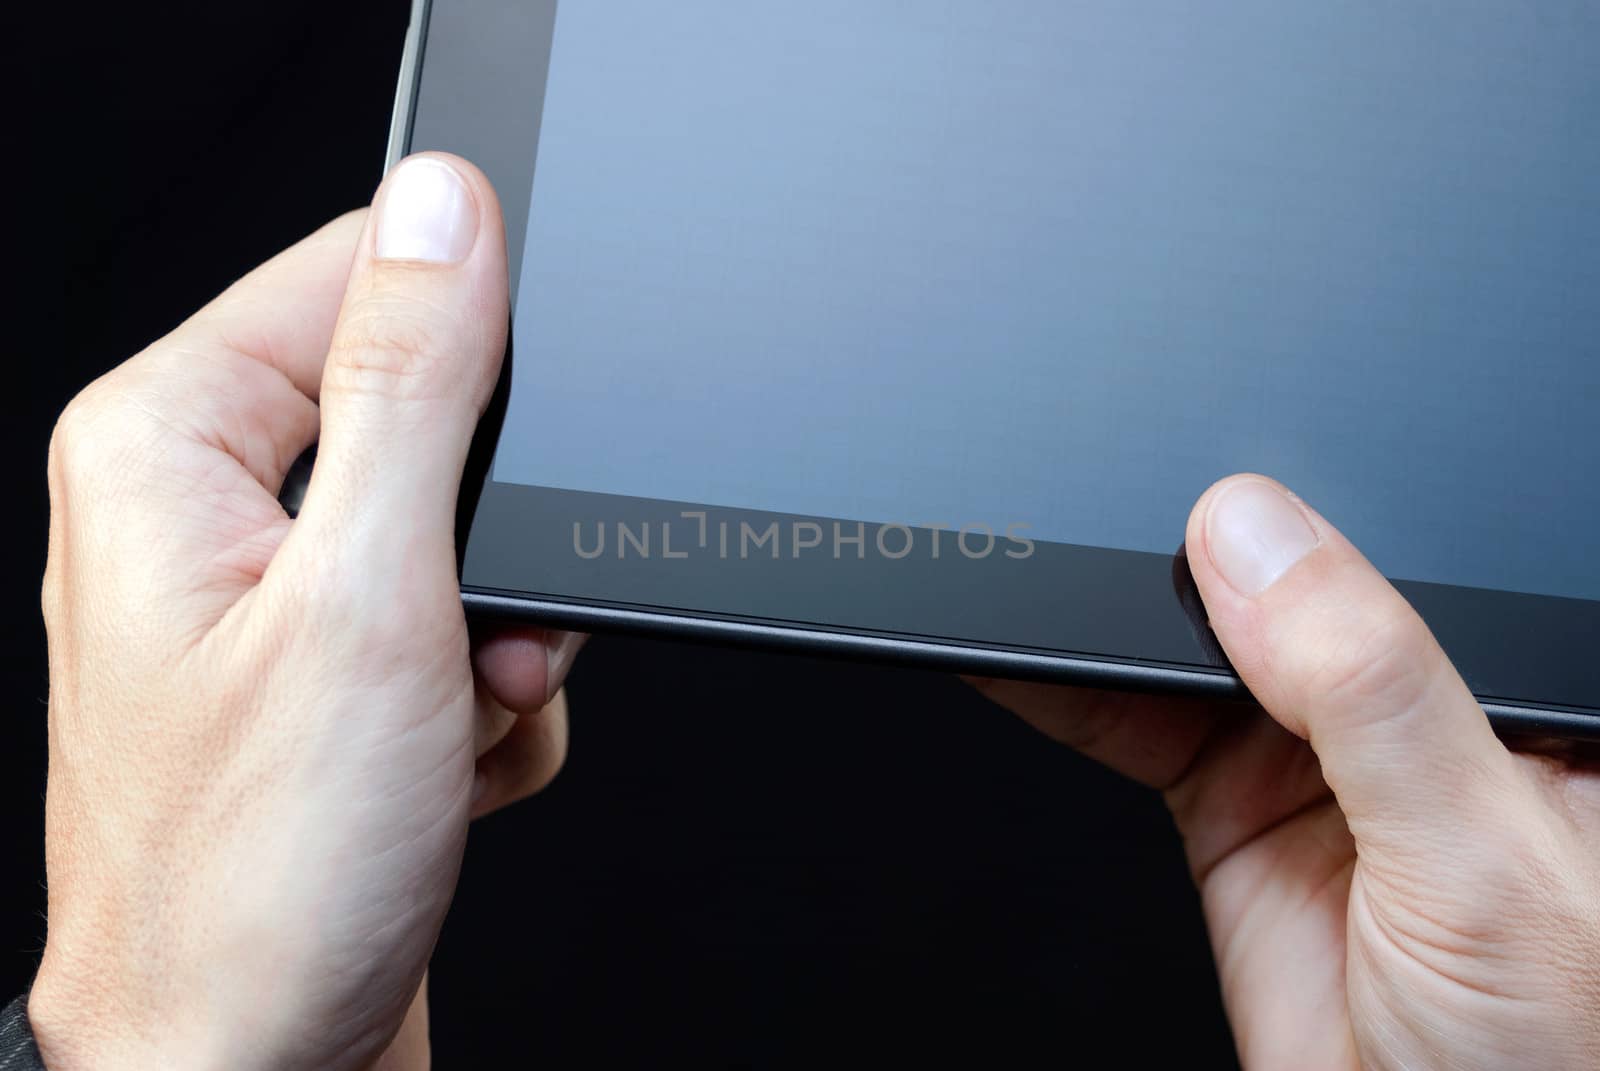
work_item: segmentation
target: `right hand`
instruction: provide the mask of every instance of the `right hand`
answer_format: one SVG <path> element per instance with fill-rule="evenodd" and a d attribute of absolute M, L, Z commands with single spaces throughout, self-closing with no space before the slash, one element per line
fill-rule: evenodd
<path fill-rule="evenodd" d="M 1001 681 L 976 681 L 981 690 L 1060 741 L 1162 792 L 1179 827 L 1202 898 L 1228 1011 L 1244 1067 L 1592 1071 L 1600 1067 L 1600 761 L 1577 749 L 1516 755 L 1494 736 L 1481 708 L 1413 609 L 1330 523 L 1270 479 L 1245 475 L 1221 482 L 1202 497 L 1190 517 L 1186 543 L 1190 565 L 1221 645 L 1263 709 Z"/>

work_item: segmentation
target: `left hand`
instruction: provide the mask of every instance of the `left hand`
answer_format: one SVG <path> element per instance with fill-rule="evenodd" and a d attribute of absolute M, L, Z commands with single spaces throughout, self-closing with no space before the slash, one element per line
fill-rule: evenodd
<path fill-rule="evenodd" d="M 499 372 L 508 320 L 506 254 L 499 205 L 485 177 L 456 157 L 408 159 L 382 185 L 373 212 L 344 216 L 250 275 L 169 335 L 90 386 L 64 412 L 50 446 L 51 535 L 43 599 L 50 654 L 49 771 L 46 810 L 49 933 L 29 1012 L 42 1054 L 53 1071 L 82 1067 L 366 1067 L 388 1050 L 412 1004 L 456 882 L 469 817 L 533 792 L 554 776 L 566 751 L 566 708 L 558 690 L 579 638 L 533 630 L 470 638 L 459 595 L 453 534 L 456 497 L 469 442 Z M 302 509 L 292 522 L 275 498 L 289 465 L 315 440 L 320 454 Z M 419 1002 L 385 1066 L 426 1064 L 425 1010 Z"/>

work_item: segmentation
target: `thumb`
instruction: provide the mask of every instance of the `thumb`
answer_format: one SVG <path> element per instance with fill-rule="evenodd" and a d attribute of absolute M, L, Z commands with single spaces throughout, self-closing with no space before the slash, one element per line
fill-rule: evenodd
<path fill-rule="evenodd" d="M 1203 495 L 1190 516 L 1186 540 L 1191 568 L 1219 641 L 1250 690 L 1276 721 L 1310 741 L 1359 845 L 1411 851 L 1420 847 L 1452 845 L 1503 815 L 1518 782 L 1509 753 L 1493 734 L 1484 713 L 1420 617 L 1386 579 L 1327 521 L 1274 481 L 1248 474 L 1223 480 Z"/>
<path fill-rule="evenodd" d="M 441 153 L 410 157 L 391 171 L 379 190 L 359 244 L 322 376 L 320 441 L 313 475 L 286 550 L 313 556 L 317 569 L 386 580 L 429 578 L 454 583 L 454 513 L 459 482 L 475 425 L 491 394 L 503 355 L 508 314 L 506 253 L 499 204 L 487 179 L 468 162 Z"/>

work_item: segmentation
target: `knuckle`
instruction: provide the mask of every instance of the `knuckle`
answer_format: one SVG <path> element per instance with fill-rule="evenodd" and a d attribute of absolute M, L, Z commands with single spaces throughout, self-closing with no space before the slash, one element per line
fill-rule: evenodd
<path fill-rule="evenodd" d="M 84 465 L 84 445 L 88 438 L 88 418 L 85 412 L 84 394 L 80 394 L 69 403 L 58 417 L 51 434 L 47 454 L 47 467 L 52 498 L 64 490 L 65 481 Z"/>
<path fill-rule="evenodd" d="M 61 621 L 64 609 L 64 583 L 60 575 L 60 566 L 55 555 L 51 554 L 47 558 L 41 585 L 40 603 L 42 616 L 47 629 L 53 629 Z"/>
<path fill-rule="evenodd" d="M 141 406 L 131 401 L 126 372 L 119 368 L 88 385 L 63 408 L 52 429 L 47 449 L 47 485 L 50 508 L 50 538 L 40 590 L 40 606 L 47 628 L 55 629 L 64 619 L 70 594 L 66 575 L 66 546 L 73 541 L 72 532 L 82 530 L 87 515 L 101 516 L 115 496 L 107 492 L 108 486 L 125 486 L 134 461 L 148 437 L 140 422 Z"/>
<path fill-rule="evenodd" d="M 127 438 L 126 429 L 119 429 L 114 418 L 114 407 L 107 379 L 103 378 L 88 387 L 67 404 L 53 427 L 47 454 L 47 473 L 52 500 L 58 504 L 86 477 L 106 469 Z"/>
<path fill-rule="evenodd" d="M 455 316 L 440 307 L 396 295 L 383 295 L 367 298 L 343 320 L 331 352 L 324 387 L 335 390 L 407 398 L 438 394 L 450 380 L 450 355 L 459 332 Z"/>
<path fill-rule="evenodd" d="M 1305 685 L 1310 692 L 1342 705 L 1379 707 L 1390 711 L 1410 709 L 1422 701 L 1428 691 L 1435 667 L 1435 646 L 1430 632 L 1414 612 L 1387 612 L 1361 621 L 1328 646 L 1308 674 Z"/>

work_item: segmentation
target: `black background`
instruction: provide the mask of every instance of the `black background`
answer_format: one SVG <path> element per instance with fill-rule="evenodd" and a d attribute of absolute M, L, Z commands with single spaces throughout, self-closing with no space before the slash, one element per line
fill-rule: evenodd
<path fill-rule="evenodd" d="M 716 1064 L 778 1064 L 880 1053 L 945 1055 L 976 1045 L 994 1062 L 1065 1061 L 1108 1051 L 1118 1066 L 1235 1064 L 1199 915 L 1177 840 L 1158 798 L 1060 749 L 944 676 L 604 637 L 594 640 L 572 680 L 572 752 L 566 771 L 544 795 L 474 827 L 460 890 L 433 962 L 432 999 L 436 1063 L 651 1061 L 685 1054 Z M 8 849 L 0 927 L 0 989 L 13 994 L 28 983 L 45 935 L 41 836 L 47 677 L 37 599 L 47 520 L 43 458 L 54 413 L 90 379 L 156 338 L 244 270 L 339 212 L 367 201 L 378 179 L 406 16 L 403 0 L 333 4 L 280 0 L 272 5 L 175 3 L 84 18 L 69 65 L 96 89 L 92 110 L 69 118 L 77 148 L 66 165 L 66 305 L 61 334 L 27 353 L 29 393 L 17 416 L 21 552 L 14 555 L 4 672 L 10 717 L 0 772 Z"/>

